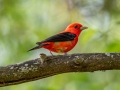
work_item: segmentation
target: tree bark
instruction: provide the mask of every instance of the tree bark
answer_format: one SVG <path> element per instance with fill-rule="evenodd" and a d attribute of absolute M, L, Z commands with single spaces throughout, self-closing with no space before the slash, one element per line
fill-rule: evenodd
<path fill-rule="evenodd" d="M 34 60 L 31 60 L 24 62 L 12 65 L 5 66 L 1 66 L 0 69 L 0 87 L 5 86 L 18 84 L 31 81 L 40 79 L 52 76 L 58 74 L 70 72 L 90 72 L 102 70 L 119 70 L 120 68 L 120 53 L 87 53 L 85 54 L 77 54 L 65 55 L 47 56 L 45 54 L 41 54 L 41 57 Z"/>

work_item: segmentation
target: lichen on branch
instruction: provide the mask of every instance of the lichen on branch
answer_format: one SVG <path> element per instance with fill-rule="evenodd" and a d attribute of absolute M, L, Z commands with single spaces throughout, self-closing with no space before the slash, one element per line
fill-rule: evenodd
<path fill-rule="evenodd" d="M 1 66 L 0 69 L 0 87 L 5 86 L 18 84 L 31 81 L 40 79 L 52 76 L 58 74 L 70 72 L 90 72 L 102 70 L 120 70 L 120 53 L 85 53 L 83 54 L 76 54 L 64 55 L 48 56 L 44 55 L 46 54 L 41 54 L 41 57 L 33 60 L 31 60 L 24 62 L 12 65 L 5 66 Z"/>

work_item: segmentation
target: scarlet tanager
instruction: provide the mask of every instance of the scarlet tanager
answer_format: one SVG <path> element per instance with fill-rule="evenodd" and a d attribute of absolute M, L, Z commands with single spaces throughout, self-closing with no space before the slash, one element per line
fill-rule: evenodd
<path fill-rule="evenodd" d="M 68 26 L 64 31 L 63 31 L 44 40 L 40 42 L 35 43 L 37 44 L 37 46 L 29 50 L 29 51 L 37 49 L 42 48 L 48 49 L 51 53 L 52 50 L 52 52 L 61 53 L 67 54 L 67 52 L 71 50 L 72 48 L 73 50 L 73 48 L 76 44 L 78 42 L 78 38 L 80 34 L 82 31 L 83 30 L 88 28 L 81 25 L 83 24 L 77 23 L 73 23 L 69 25 Z"/>

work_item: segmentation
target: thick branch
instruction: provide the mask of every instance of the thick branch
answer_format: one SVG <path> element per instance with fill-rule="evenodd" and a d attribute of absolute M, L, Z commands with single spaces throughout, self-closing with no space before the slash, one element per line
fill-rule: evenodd
<path fill-rule="evenodd" d="M 25 82 L 27 82 L 35 80 L 40 79 L 51 76 L 58 74 L 70 72 L 91 72 L 101 70 L 110 70 L 114 69 L 116 70 L 120 69 L 120 53 L 89 53 L 87 54 L 75 54 L 64 56 L 66 55 L 50 56 L 46 56 L 43 54 L 42 53 L 41 58 L 36 59 L 17 64 L 5 66 L 6 67 L 0 67 L 0 86 L 4 86 L 13 85 Z M 44 62 L 41 62 L 42 61 Z"/>

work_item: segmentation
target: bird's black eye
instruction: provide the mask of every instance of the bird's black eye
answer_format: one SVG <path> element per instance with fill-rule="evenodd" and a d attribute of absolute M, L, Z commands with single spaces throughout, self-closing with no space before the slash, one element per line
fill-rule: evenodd
<path fill-rule="evenodd" d="M 75 25 L 74 28 L 78 28 L 78 25 Z"/>

